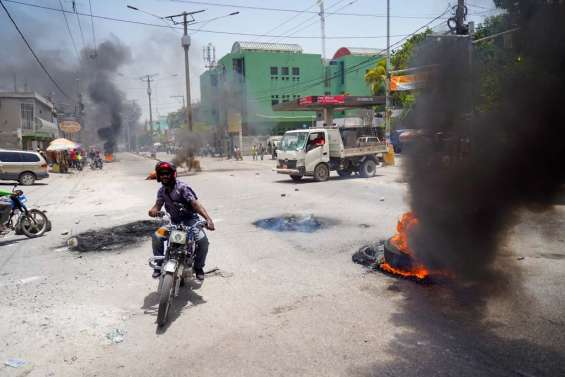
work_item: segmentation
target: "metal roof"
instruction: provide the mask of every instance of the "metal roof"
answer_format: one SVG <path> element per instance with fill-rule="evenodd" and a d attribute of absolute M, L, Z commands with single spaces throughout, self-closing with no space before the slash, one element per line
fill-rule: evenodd
<path fill-rule="evenodd" d="M 231 53 L 239 53 L 243 51 L 267 51 L 278 52 L 301 53 L 303 51 L 301 46 L 297 44 L 275 43 L 253 42 L 243 41 L 233 43 Z"/>
<path fill-rule="evenodd" d="M 369 48 L 349 47 L 342 47 L 337 50 L 333 58 L 336 59 L 346 55 L 365 56 L 386 55 L 386 50 L 382 49 Z"/>

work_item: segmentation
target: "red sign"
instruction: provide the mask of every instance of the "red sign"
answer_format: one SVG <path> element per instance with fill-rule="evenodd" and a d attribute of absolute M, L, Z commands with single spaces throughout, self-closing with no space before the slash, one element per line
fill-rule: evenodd
<path fill-rule="evenodd" d="M 301 97 L 299 100 L 299 105 L 309 105 L 313 103 L 313 97 L 311 96 L 307 96 L 305 97 Z"/>
<path fill-rule="evenodd" d="M 345 104 L 345 95 L 334 95 L 336 96 L 327 95 L 325 96 L 311 96 L 301 97 L 299 100 L 299 105 L 310 105 L 312 104 L 331 105 Z"/>
<path fill-rule="evenodd" d="M 345 102 L 345 96 L 343 95 L 337 95 L 335 96 L 318 96 L 316 102 L 320 104 L 325 104 L 329 105 L 338 104 L 344 104 Z"/>

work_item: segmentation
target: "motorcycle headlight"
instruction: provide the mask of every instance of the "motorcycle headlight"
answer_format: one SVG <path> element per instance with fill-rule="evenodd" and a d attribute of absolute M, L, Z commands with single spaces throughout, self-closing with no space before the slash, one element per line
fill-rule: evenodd
<path fill-rule="evenodd" d="M 172 231 L 170 235 L 169 240 L 171 243 L 182 244 L 186 244 L 186 233 L 182 231 L 175 230 L 173 231 Z"/>

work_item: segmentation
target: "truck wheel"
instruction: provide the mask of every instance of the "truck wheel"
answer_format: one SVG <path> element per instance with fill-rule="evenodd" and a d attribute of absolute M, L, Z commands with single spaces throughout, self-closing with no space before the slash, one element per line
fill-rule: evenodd
<path fill-rule="evenodd" d="M 314 179 L 319 182 L 325 181 L 329 178 L 329 174 L 330 172 L 328 166 L 324 163 L 320 163 L 315 167 L 314 172 Z"/>
<path fill-rule="evenodd" d="M 352 174 L 352 170 L 348 169 L 344 169 L 342 170 L 337 170 L 338 175 L 341 177 L 347 177 L 351 175 Z"/>
<path fill-rule="evenodd" d="M 371 159 L 366 159 L 362 164 L 359 171 L 361 177 L 366 178 L 374 176 L 376 173 L 376 165 L 375 161 Z"/>
<path fill-rule="evenodd" d="M 302 177 L 303 176 L 297 175 L 290 175 L 291 179 L 296 182 L 301 181 Z"/>

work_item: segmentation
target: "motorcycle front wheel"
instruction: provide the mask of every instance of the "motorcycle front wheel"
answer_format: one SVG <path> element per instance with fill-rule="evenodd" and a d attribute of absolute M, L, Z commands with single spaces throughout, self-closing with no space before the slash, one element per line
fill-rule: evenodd
<path fill-rule="evenodd" d="M 158 306 L 157 322 L 158 326 L 162 326 L 166 323 L 170 307 L 172 304 L 174 296 L 174 274 L 168 272 L 163 278 L 159 293 L 160 297 L 159 308 Z"/>
<path fill-rule="evenodd" d="M 48 219 L 44 213 L 36 209 L 28 210 L 28 213 L 21 216 L 19 222 L 18 226 L 25 235 L 30 238 L 40 237 L 47 231 L 48 223 Z"/>

